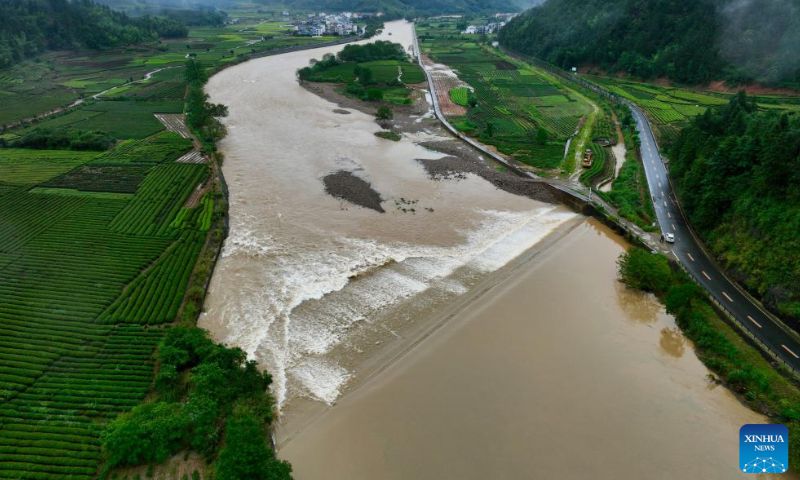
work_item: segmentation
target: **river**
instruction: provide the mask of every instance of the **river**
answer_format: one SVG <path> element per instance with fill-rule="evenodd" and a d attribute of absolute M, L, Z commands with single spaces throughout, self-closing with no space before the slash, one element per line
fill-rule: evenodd
<path fill-rule="evenodd" d="M 735 478 L 737 431 L 742 423 L 763 421 L 722 388 L 715 387 L 685 339 L 652 297 L 625 290 L 615 279 L 615 259 L 625 246 L 617 236 L 563 208 L 502 192 L 477 176 L 433 181 L 416 159 L 442 157 L 406 139 L 394 143 L 373 136 L 379 128 L 372 117 L 354 110 L 346 115 L 335 112 L 337 106 L 299 87 L 294 71 L 339 46 L 260 58 L 224 70 L 210 79 L 207 89 L 212 101 L 229 106 L 228 135 L 220 144 L 230 193 L 230 233 L 213 277 L 200 324 L 219 341 L 240 347 L 274 375 L 273 389 L 281 411 L 278 439 L 281 455 L 294 462 L 298 479 L 449 478 L 536 478 L 539 471 L 556 478 L 638 478 Z M 325 193 L 322 178 L 341 169 L 361 177 L 382 195 L 385 214 L 353 205 Z M 390 22 L 380 37 L 411 46 L 411 27 L 407 22 Z"/>

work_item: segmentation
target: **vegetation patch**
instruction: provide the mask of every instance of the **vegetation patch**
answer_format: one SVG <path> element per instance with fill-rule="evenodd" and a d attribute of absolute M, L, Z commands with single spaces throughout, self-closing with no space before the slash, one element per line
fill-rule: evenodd
<path fill-rule="evenodd" d="M 449 94 L 451 99 L 455 104 L 460 105 L 465 107 L 468 106 L 468 102 L 470 94 L 470 90 L 466 87 L 458 87 L 450 89 Z"/>
<path fill-rule="evenodd" d="M 410 62 L 408 57 L 401 45 L 384 40 L 362 45 L 347 45 L 337 56 L 329 55 L 298 71 L 298 77 L 303 81 L 339 83 L 347 84 L 343 93 L 367 101 L 383 101 L 395 104 L 411 104 L 409 96 L 412 91 L 403 85 L 419 83 L 425 81 L 425 76 L 419 65 Z"/>
<path fill-rule="evenodd" d="M 473 36 L 461 35 L 457 19 L 438 19 L 423 20 L 418 25 L 422 50 L 435 61 L 447 65 L 457 72 L 460 79 L 472 87 L 472 93 L 460 86 L 449 91 L 450 98 L 455 104 L 467 107 L 466 122 L 460 117 L 452 119 L 453 125 L 484 143 L 495 146 L 502 153 L 513 156 L 523 162 L 541 169 L 554 169 L 564 161 L 564 144 L 574 132 L 581 118 L 592 113 L 591 106 L 587 99 L 556 77 L 540 69 L 513 59 L 494 49 L 481 44 Z M 544 138 L 539 135 L 540 131 L 546 132 Z"/>
<path fill-rule="evenodd" d="M 399 133 L 392 131 L 378 131 L 380 132 L 375 132 L 375 136 L 388 140 L 395 141 L 399 141 L 403 138 L 402 137 Z"/>
<path fill-rule="evenodd" d="M 740 93 L 728 105 L 716 108 L 697 118 L 679 135 L 670 151 L 670 175 L 674 179 L 682 205 L 694 228 L 726 267 L 753 292 L 759 295 L 770 308 L 787 318 L 800 319 L 800 242 L 797 235 L 800 224 L 800 158 L 797 154 L 800 143 L 800 116 L 772 111 L 759 112 L 754 100 Z"/>
<path fill-rule="evenodd" d="M 654 254 L 639 248 L 632 248 L 621 256 L 618 262 L 620 279 L 630 287 L 656 294 L 684 333 L 694 344 L 700 359 L 711 370 L 732 390 L 755 410 L 768 416 L 775 422 L 786 424 L 790 431 L 790 468 L 797 473 L 800 469 L 800 390 L 794 382 L 788 379 L 786 372 L 775 369 L 757 349 L 743 339 L 739 333 L 719 316 L 699 287 L 682 272 L 671 269 L 667 259 L 663 255 Z"/>
<path fill-rule="evenodd" d="M 104 473 L 119 466 L 161 463 L 175 453 L 188 449 L 203 453 L 208 458 L 216 459 L 212 466 L 218 479 L 290 479 L 290 464 L 276 459 L 263 426 L 270 425 L 274 417 L 274 402 L 268 391 L 271 380 L 269 374 L 260 372 L 254 361 L 247 361 L 245 353 L 239 349 L 230 349 L 212 342 L 204 331 L 195 327 L 176 327 L 167 332 L 159 345 L 156 357 L 159 368 L 155 382 L 156 396 L 154 400 L 135 407 L 109 424 L 102 437 L 103 453 L 106 460 Z"/>

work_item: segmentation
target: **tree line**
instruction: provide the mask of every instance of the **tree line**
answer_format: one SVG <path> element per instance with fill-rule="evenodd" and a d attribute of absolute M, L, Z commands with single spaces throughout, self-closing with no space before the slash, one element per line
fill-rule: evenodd
<path fill-rule="evenodd" d="M 174 18 L 148 16 L 133 18 L 90 0 L 15 0 L 0 2 L 0 68 L 6 67 L 47 50 L 79 48 L 101 49 L 155 40 L 159 38 L 180 38 L 189 35 L 186 26 Z"/>
<path fill-rule="evenodd" d="M 800 188 L 800 118 L 797 114 L 760 111 L 752 99 L 741 92 L 724 107 L 710 110 L 695 119 L 681 133 L 670 149 L 670 172 L 684 208 L 694 227 L 725 266 L 740 281 L 764 300 L 766 304 L 786 317 L 800 319 Z"/>
<path fill-rule="evenodd" d="M 739 3 L 764 4 L 769 2 L 758 0 L 737 3 L 732 0 L 549 0 L 541 6 L 532 9 L 513 19 L 499 32 L 499 41 L 507 48 L 540 58 L 563 68 L 588 66 L 616 72 L 624 72 L 643 79 L 665 77 L 684 83 L 698 84 L 716 80 L 726 80 L 736 83 L 758 81 L 775 84 L 800 84 L 800 57 L 796 45 L 800 38 L 800 8 L 785 8 L 782 14 L 774 5 L 770 15 L 740 14 L 735 18 L 729 13 L 739 8 Z"/>

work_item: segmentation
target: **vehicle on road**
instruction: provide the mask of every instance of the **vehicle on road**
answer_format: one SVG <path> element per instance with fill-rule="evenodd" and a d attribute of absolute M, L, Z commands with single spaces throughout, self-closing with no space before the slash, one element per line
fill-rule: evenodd
<path fill-rule="evenodd" d="M 666 242 L 670 243 L 674 243 L 675 241 L 675 235 L 672 233 L 665 233 L 664 236 Z"/>

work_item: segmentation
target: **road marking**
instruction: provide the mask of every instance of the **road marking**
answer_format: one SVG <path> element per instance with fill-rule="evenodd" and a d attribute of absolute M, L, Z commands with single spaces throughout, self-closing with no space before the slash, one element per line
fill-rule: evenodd
<path fill-rule="evenodd" d="M 669 218 L 671 218 L 671 216 L 670 212 L 667 212 L 668 219 Z"/>
<path fill-rule="evenodd" d="M 676 228 L 674 224 L 671 224 L 671 225 L 674 233 L 676 230 Z"/>
<path fill-rule="evenodd" d="M 747 315 L 747 318 L 759 328 L 762 328 L 762 325 L 758 323 L 754 318 L 749 315 Z"/>
<path fill-rule="evenodd" d="M 800 356 L 799 356 L 796 354 L 784 344 L 780 344 L 782 345 L 780 346 L 797 359 L 800 359 Z"/>
<path fill-rule="evenodd" d="M 693 262 L 695 261 L 694 257 L 689 253 L 687 251 L 687 255 L 689 259 Z"/>
<path fill-rule="evenodd" d="M 701 271 L 701 273 L 708 279 L 706 280 L 711 280 L 711 278 L 705 271 Z"/>
<path fill-rule="evenodd" d="M 667 207 L 667 202 L 665 201 L 667 200 L 663 201 L 664 207 Z"/>
<path fill-rule="evenodd" d="M 722 291 L 722 294 L 728 301 L 733 302 L 733 299 L 724 291 Z"/>

